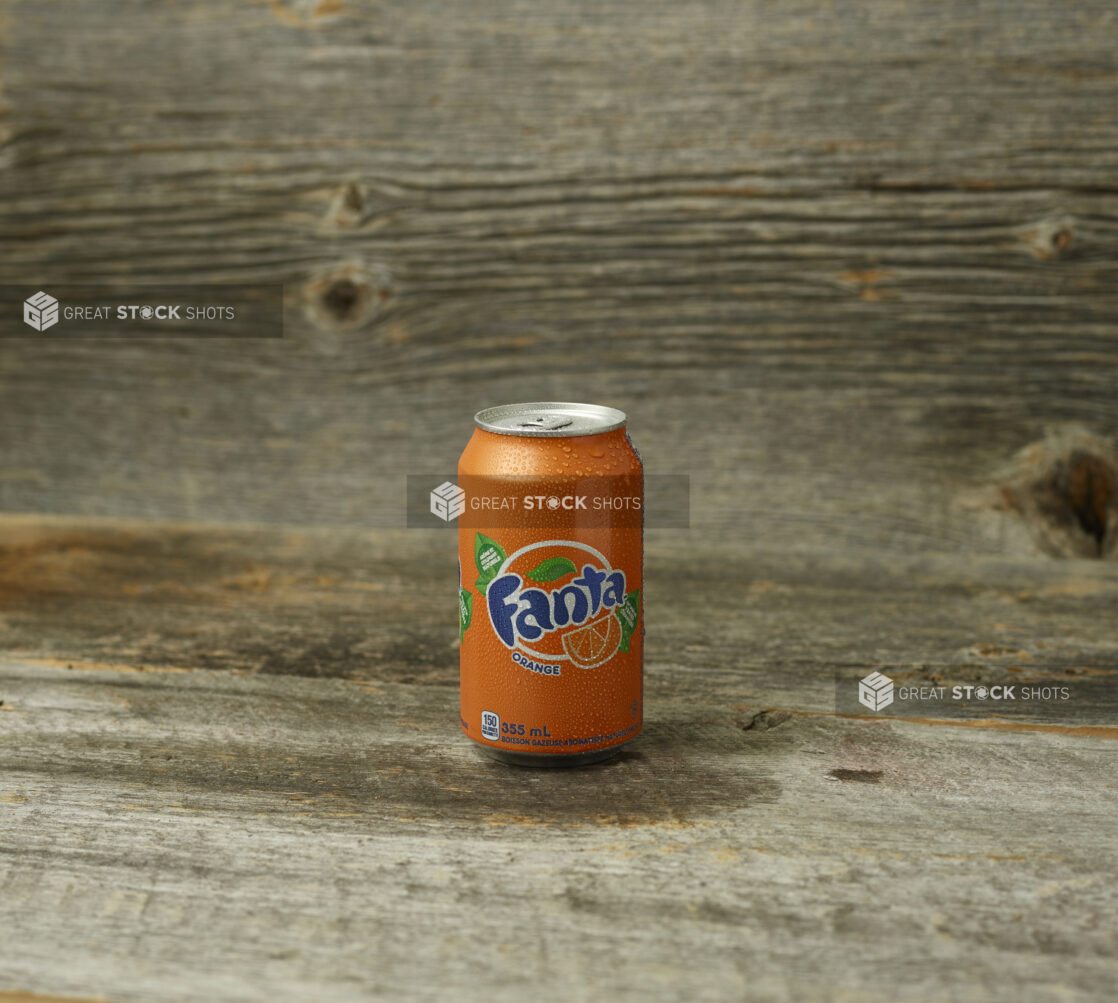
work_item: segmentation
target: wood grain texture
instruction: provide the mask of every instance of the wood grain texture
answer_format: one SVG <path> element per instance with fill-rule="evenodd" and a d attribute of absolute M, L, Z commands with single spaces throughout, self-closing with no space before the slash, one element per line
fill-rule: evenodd
<path fill-rule="evenodd" d="M 648 543 L 646 732 L 615 760 L 588 770 L 555 774 L 503 767 L 480 757 L 458 733 L 454 617 L 416 617 L 415 595 L 431 600 L 455 579 L 450 534 L 138 524 L 7 517 L 1 521 L 0 797 L 0 987 L 122 1000 L 377 999 L 496 998 L 740 999 L 1109 999 L 1115 976 L 1113 751 L 1118 653 L 1112 628 L 1118 569 L 1112 562 L 935 555 L 874 561 L 824 554 L 691 545 L 691 534 L 653 534 Z M 1072 714 L 946 711 L 934 717 L 856 718 L 837 712 L 835 678 L 850 686 L 872 666 L 911 686 L 940 680 L 1071 685 L 1086 698 Z"/>
<path fill-rule="evenodd" d="M 0 509 L 45 514 L 0 518 L 0 990 L 116 1000 L 725 1000 L 1111 999 L 1118 971 L 1113 898 L 1118 557 L 1118 17 L 1109 3 L 894 0 L 862 6 L 764 2 L 246 0 L 239 2 L 0 0 L 0 283 L 9 299 L 72 282 L 284 283 L 286 337 L 277 341 L 0 340 Z M 404 474 L 451 472 L 478 407 L 518 399 L 590 399 L 624 407 L 649 472 L 691 473 L 693 531 L 648 533 L 646 733 L 613 763 L 547 777 L 482 761 L 458 734 L 450 535 L 402 530 Z M 872 668 L 902 683 L 1069 684 L 1079 697 L 1071 713 L 957 707 L 910 719 L 846 717 L 835 696 Z"/>
<path fill-rule="evenodd" d="M 62 993 L 96 992 L 120 1000 L 358 999 L 536 998 L 873 1000 L 1110 998 L 1115 972 L 1113 740 L 791 714 L 763 728 L 719 699 L 659 698 L 640 743 L 602 768 L 556 775 L 499 766 L 478 756 L 455 732 L 453 692 L 428 685 L 191 673 L 70 671 L 5 660 L 0 914 L 5 924 L 0 983 Z"/>
<path fill-rule="evenodd" d="M 2 649 L 13 657 L 49 659 L 55 664 L 111 665 L 218 670 L 430 685 L 450 690 L 457 688 L 456 552 L 453 532 L 258 528 L 7 516 L 0 520 L 0 601 Z M 834 710 L 833 673 L 858 677 L 873 668 L 917 684 L 946 674 L 966 683 L 1073 682 L 1091 696 L 1073 712 L 1078 723 L 1108 725 L 1116 719 L 1114 610 L 1118 605 L 1118 566 L 1110 562 L 926 554 L 909 558 L 817 553 L 701 539 L 691 531 L 647 533 L 645 563 L 649 692 L 681 696 L 691 686 L 724 688 L 728 700 L 762 691 L 788 708 Z"/>
<path fill-rule="evenodd" d="M 1016 520 L 960 503 L 1026 446 L 1077 425 L 1112 446 L 1117 436 L 1118 170 L 1118 30 L 1110 4 L 889 2 L 858 10 L 809 4 L 516 3 L 241 3 L 75 5 L 4 2 L 0 280 L 36 286 L 72 281 L 286 282 L 288 334 L 281 342 L 71 343 L 8 340 L 0 357 L 0 506 L 12 510 L 191 519 L 395 525 L 405 472 L 451 470 L 477 407 L 513 399 L 593 399 L 625 407 L 650 470 L 694 474 L 696 524 L 750 529 L 774 543 L 1022 554 L 1044 546 Z"/>
<path fill-rule="evenodd" d="M 63 997 L 49 997 L 38 994 L 34 994 L 16 991 L 8 992 L 0 991 L 0 1003 L 104 1003 L 103 999 L 96 1000 L 80 999 L 71 996 Z"/>

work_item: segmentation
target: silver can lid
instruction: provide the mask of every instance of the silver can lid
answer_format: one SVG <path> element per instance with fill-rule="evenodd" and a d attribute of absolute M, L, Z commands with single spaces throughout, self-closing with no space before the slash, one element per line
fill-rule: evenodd
<path fill-rule="evenodd" d="M 502 405 L 485 409 L 474 415 L 477 428 L 496 434 L 532 437 L 569 437 L 604 433 L 624 427 L 627 418 L 623 412 L 612 407 L 569 402 L 532 402 Z"/>

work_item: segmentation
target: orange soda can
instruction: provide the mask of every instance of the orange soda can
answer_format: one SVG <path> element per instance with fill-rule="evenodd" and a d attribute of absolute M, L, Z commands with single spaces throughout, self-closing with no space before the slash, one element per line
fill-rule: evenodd
<path fill-rule="evenodd" d="M 459 518 L 461 728 L 482 750 L 507 763 L 530 766 L 575 766 L 606 760 L 639 734 L 643 719 L 643 466 L 625 428 L 625 414 L 613 408 L 575 403 L 539 402 L 492 407 L 475 415 L 476 428 L 459 461 L 458 486 L 465 491 L 463 515 Z"/>

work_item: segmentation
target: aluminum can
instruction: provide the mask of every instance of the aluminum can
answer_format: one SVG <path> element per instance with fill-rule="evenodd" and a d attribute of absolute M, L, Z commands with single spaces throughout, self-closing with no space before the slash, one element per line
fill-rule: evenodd
<path fill-rule="evenodd" d="M 641 732 L 643 717 L 643 467 L 627 433 L 625 414 L 611 407 L 564 402 L 535 402 L 487 408 L 475 416 L 476 428 L 459 461 L 457 486 L 464 491 L 458 523 L 459 547 L 460 724 L 466 736 L 498 760 L 523 766 L 576 766 L 607 760 Z"/>

